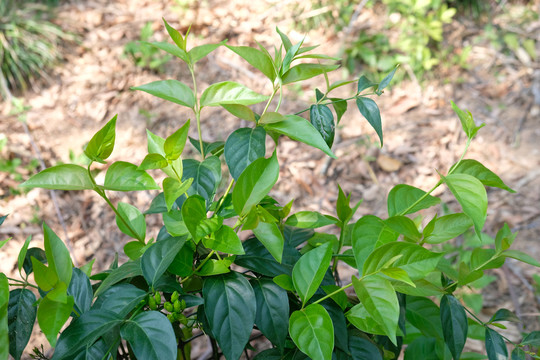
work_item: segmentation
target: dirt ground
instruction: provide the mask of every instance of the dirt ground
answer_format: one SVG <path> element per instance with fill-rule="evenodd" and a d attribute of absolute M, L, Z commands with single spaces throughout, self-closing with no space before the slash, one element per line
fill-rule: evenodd
<path fill-rule="evenodd" d="M 283 202 L 295 197 L 294 211 L 309 209 L 331 214 L 337 196 L 337 182 L 347 192 L 352 192 L 352 201 L 364 200 L 356 217 L 368 214 L 386 216 L 386 194 L 396 184 L 405 183 L 427 190 L 439 180 L 436 170 L 445 171 L 460 157 L 466 141 L 458 119 L 451 110 L 450 100 L 471 111 L 477 122 L 486 124 L 472 144 L 468 157 L 477 159 L 501 177 L 518 194 L 511 194 L 498 189 L 488 189 L 489 207 L 485 231 L 492 236 L 506 222 L 518 235 L 515 246 L 540 260 L 540 63 L 525 63 L 512 55 L 499 53 L 486 42 L 472 43 L 467 71 L 456 69 L 451 78 L 430 80 L 421 85 L 409 79 L 389 89 L 377 100 L 382 112 L 385 146 L 377 148 L 375 134 L 351 104 L 338 128 L 340 140 L 332 148 L 339 158 L 331 162 L 321 153 L 296 143 L 284 141 L 278 153 L 281 166 L 280 179 L 272 195 Z M 27 112 L 28 134 L 16 116 L 9 115 L 9 104 L 0 102 L 0 133 L 7 136 L 8 144 L 0 155 L 6 159 L 20 158 L 24 166 L 39 156 L 47 166 L 70 161 L 69 153 L 79 156 L 86 141 L 114 115 L 118 114 L 116 150 L 110 160 L 126 160 L 139 164 L 146 152 L 146 128 L 162 136 L 168 135 L 191 115 L 180 107 L 143 93 L 130 91 L 130 87 L 160 79 L 173 78 L 190 83 L 188 70 L 174 60 L 167 64 L 163 75 L 136 67 L 122 52 L 127 42 L 137 40 L 144 23 L 151 21 L 155 33 L 152 40 L 166 41 L 161 17 L 184 32 L 191 23 L 192 43 L 200 44 L 228 39 L 231 45 L 254 45 L 256 40 L 268 48 L 277 43 L 276 26 L 289 33 L 293 41 L 300 41 L 305 35 L 293 29 L 295 20 L 287 14 L 294 1 L 254 0 L 188 2 L 184 7 L 175 1 L 155 0 L 69 0 L 58 7 L 58 24 L 81 37 L 79 44 L 65 44 L 65 62 L 56 68 L 49 83 L 40 85 L 22 98 L 30 108 Z M 33 235 L 31 246 L 41 246 L 43 239 L 39 225 L 44 221 L 72 246 L 74 262 L 81 266 L 94 256 L 97 260 L 94 269 L 101 269 L 111 262 L 116 252 L 121 252 L 127 238 L 116 228 L 113 212 L 92 192 L 54 192 L 65 230 L 48 191 L 36 189 L 18 195 L 15 190 L 17 182 L 11 173 L 0 173 L 0 214 L 10 214 L 0 230 L 0 239 L 14 237 L 0 251 L 0 271 L 11 273 L 16 269 L 16 255 L 27 236 Z M 501 271 L 493 273 L 498 279 L 485 290 L 483 315 L 487 318 L 497 306 L 514 310 L 522 316 L 526 330 L 539 329 L 539 297 L 532 284 L 536 269 L 509 261 Z M 198 81 L 202 89 L 210 83 L 232 79 L 263 93 L 271 91 L 264 79 L 233 53 L 222 47 L 198 64 Z M 203 111 L 203 138 L 207 141 L 223 140 L 240 124 L 229 115 L 213 108 Z M 307 33 L 306 44 L 321 43 L 320 52 L 334 56 L 342 49 L 345 40 L 343 34 L 320 29 Z M 353 37 L 360 29 L 379 25 L 382 16 L 375 8 L 362 8 L 355 22 L 351 23 L 349 36 Z M 307 87 L 291 89 L 283 110 L 294 111 L 306 108 L 314 97 Z M 111 193 L 113 202 L 125 201 L 145 210 L 156 193 Z M 464 22 L 455 24 L 450 30 L 458 41 L 467 42 L 483 28 Z M 519 31 L 540 36 L 540 21 L 535 21 Z M 449 192 L 437 192 L 451 209 L 460 209 Z M 205 342 L 196 345 L 194 358 L 204 359 Z M 510 338 L 519 339 L 519 328 L 510 328 Z M 157 226 L 159 218 L 148 216 L 149 223 Z M 536 40 L 539 55 L 540 38 Z M 312 86 L 321 86 L 317 79 Z"/>

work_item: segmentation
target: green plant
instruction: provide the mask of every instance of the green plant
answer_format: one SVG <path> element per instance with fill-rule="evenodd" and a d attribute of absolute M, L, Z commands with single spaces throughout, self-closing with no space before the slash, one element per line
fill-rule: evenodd
<path fill-rule="evenodd" d="M 293 43 L 278 30 L 282 43 L 273 56 L 263 47 L 227 46 L 224 42 L 188 48 L 187 38 L 164 22 L 174 44 L 156 42 L 152 45 L 183 60 L 192 74 L 193 88 L 175 80 L 158 81 L 133 88 L 192 109 L 199 139 L 188 138 L 189 119 L 165 139 L 148 131 L 148 154 L 139 166 L 119 160 L 108 166 L 103 185 L 96 183 L 92 171 L 94 163 L 105 164 L 115 145 L 116 115 L 91 138 L 84 152 L 93 162 L 86 167 L 70 164 L 51 167 L 31 177 L 21 186 L 65 190 L 93 190 L 114 210 L 119 230 L 133 239 L 123 247 L 130 260 L 120 265 L 116 259 L 106 271 L 92 273 L 93 260 L 79 268 L 73 267 L 70 254 L 60 238 L 44 223 L 44 249 L 28 247 L 28 238 L 17 259 L 21 280 L 0 274 L 0 340 L 18 360 L 31 334 L 35 318 L 54 350 L 53 359 L 93 358 L 190 359 L 190 342 L 204 332 L 214 343 L 214 358 L 238 359 L 248 347 L 254 326 L 273 346 L 259 353 L 255 359 L 395 359 L 405 349 L 405 359 L 455 358 L 476 356 L 462 353 L 468 336 L 484 336 L 489 359 L 507 358 L 506 342 L 514 345 L 513 356 L 520 359 L 540 346 L 540 332 L 532 332 L 516 345 L 497 332 L 501 321 L 515 321 L 515 315 L 503 308 L 485 323 L 459 301 L 463 290 L 472 282 L 484 278 L 484 270 L 501 267 L 508 256 L 538 266 L 536 259 L 510 248 L 516 236 L 506 225 L 497 233 L 493 246 L 453 254 L 444 249 L 444 244 L 471 229 L 479 237 L 487 215 L 486 185 L 513 192 L 499 177 L 475 160 L 464 159 L 467 149 L 481 126 L 476 126 L 471 114 L 453 105 L 468 139 L 462 156 L 428 192 L 405 184 L 396 185 L 388 195 L 388 219 L 368 215 L 352 221 L 361 202 L 351 205 L 351 198 L 339 186 L 335 214 L 323 214 L 313 211 L 292 212 L 292 200 L 283 206 L 269 195 L 279 176 L 279 161 L 276 150 L 267 158 L 266 137 L 270 137 L 278 147 L 281 135 L 305 143 L 331 156 L 335 128 L 351 99 L 384 143 L 380 113 L 370 95 L 380 95 L 393 77 L 395 69 L 377 84 L 362 76 L 354 82 L 357 90 L 347 99 L 331 97 L 331 91 L 352 81 L 330 84 L 326 75 L 338 65 L 306 61 L 334 60 L 323 55 L 309 53 L 315 48 Z M 199 93 L 195 68 L 196 62 L 223 44 L 265 75 L 274 87 L 269 96 L 261 95 L 236 82 L 228 81 L 212 84 Z M 207 143 L 202 139 L 201 114 L 210 106 L 220 106 L 253 126 L 236 129 L 225 141 Z M 284 86 L 318 76 L 325 76 L 326 90 L 315 89 L 316 103 L 294 114 L 280 114 Z M 167 175 L 158 194 L 144 213 L 128 203 L 113 204 L 106 192 L 156 190 L 160 188 L 146 170 L 159 168 Z M 429 194 L 444 184 L 460 203 L 463 212 L 433 217 L 422 227 L 422 215 L 413 219 L 408 216 L 439 204 L 440 199 Z M 145 215 L 161 214 L 164 225 L 154 238 L 147 235 Z M 359 273 L 342 286 L 338 270 L 340 261 L 357 268 Z M 231 173 L 227 189 L 220 191 L 222 157 Z M 187 139 L 200 154 L 199 159 L 182 159 Z M 266 105 L 260 115 L 249 106 L 266 101 Z M 241 242 L 238 233 L 247 230 L 252 236 Z M 319 229 L 324 227 L 334 227 L 340 236 Z M 346 296 L 345 290 L 353 287 L 355 295 Z M 0 358 L 7 358 L 7 348 L 3 346 Z M 309 121 L 299 116 L 309 112 Z M 27 276 L 33 273 L 36 285 Z"/>
<path fill-rule="evenodd" d="M 126 44 L 124 50 L 125 54 L 131 57 L 136 66 L 149 69 L 160 73 L 164 72 L 164 65 L 172 59 L 172 55 L 168 54 L 165 55 L 157 48 L 148 43 L 148 42 L 153 35 L 152 24 L 151 22 L 147 22 L 141 30 L 140 41 L 132 41 Z"/>

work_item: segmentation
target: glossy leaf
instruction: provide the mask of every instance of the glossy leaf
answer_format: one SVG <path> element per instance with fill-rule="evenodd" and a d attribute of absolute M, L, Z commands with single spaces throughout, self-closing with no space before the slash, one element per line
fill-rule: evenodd
<path fill-rule="evenodd" d="M 182 248 L 178 253 L 170 265 L 167 270 L 172 273 L 178 276 L 185 277 L 191 275 L 193 272 L 193 262 L 194 252 L 192 248 L 186 245 L 182 247 Z"/>
<path fill-rule="evenodd" d="M 201 277 L 212 276 L 231 272 L 230 267 L 234 260 L 234 256 L 221 259 L 211 259 L 206 262 L 200 269 L 200 270 L 195 273 Z"/>
<path fill-rule="evenodd" d="M 339 68 L 339 65 L 315 64 L 301 63 L 289 69 L 282 77 L 282 81 L 283 85 L 309 79 L 322 74 L 327 73 Z"/>
<path fill-rule="evenodd" d="M 475 160 L 469 159 L 463 159 L 453 170 L 453 174 L 467 174 L 472 176 L 479 180 L 483 185 L 487 186 L 500 188 L 508 191 L 515 194 L 515 191 L 509 187 L 494 173 L 479 162 Z"/>
<path fill-rule="evenodd" d="M 154 190 L 159 188 L 152 177 L 142 170 L 138 170 L 136 165 L 127 162 L 117 161 L 110 166 L 106 173 L 103 187 L 105 190 L 122 191 Z"/>
<path fill-rule="evenodd" d="M 0 342 L 5 345 L 0 347 L 0 359 L 8 359 L 10 346 L 7 346 L 10 340 L 9 337 L 9 331 L 8 322 L 9 318 L 8 313 L 9 296 L 10 296 L 8 279 L 4 273 L 0 273 Z"/>
<path fill-rule="evenodd" d="M 399 304 L 395 291 L 389 281 L 382 277 L 377 275 L 372 275 L 359 280 L 355 277 L 352 278 L 354 289 L 360 300 L 375 321 L 383 330 L 393 343 L 397 345 L 396 335 L 400 311 Z"/>
<path fill-rule="evenodd" d="M 77 268 L 73 268 L 73 273 L 71 281 L 67 290 L 67 294 L 73 296 L 74 300 L 74 307 L 77 312 L 77 314 L 81 315 L 87 312 L 90 308 L 92 304 L 93 296 L 93 291 L 88 276 L 84 272 Z"/>
<path fill-rule="evenodd" d="M 508 359 L 508 351 L 503 337 L 499 333 L 487 327 L 485 329 L 485 343 L 487 355 L 489 360 L 504 360 Z"/>
<path fill-rule="evenodd" d="M 308 228 L 312 229 L 334 224 L 338 221 L 338 220 L 329 216 L 326 216 L 314 211 L 301 211 L 292 215 L 286 220 L 285 225 L 293 226 L 299 228 Z"/>
<path fill-rule="evenodd" d="M 188 54 L 192 64 L 194 64 L 200 60 L 205 57 L 219 47 L 223 45 L 228 41 L 226 40 L 216 44 L 206 44 L 194 47 L 188 52 Z"/>
<path fill-rule="evenodd" d="M 239 83 L 228 81 L 215 83 L 203 91 L 200 101 L 201 106 L 215 106 L 231 104 L 250 105 L 258 103 L 267 100 L 268 97 L 257 93 Z"/>
<path fill-rule="evenodd" d="M 448 331 L 448 330 L 443 329 L 441 319 L 441 311 L 437 305 L 430 299 L 426 297 L 416 296 L 406 296 L 406 320 L 420 331 L 424 336 L 432 338 L 443 339 L 443 332 Z"/>
<path fill-rule="evenodd" d="M 468 328 L 467 314 L 466 314 L 464 309 L 460 302 L 453 296 L 449 295 L 444 295 L 441 300 L 440 311 L 443 335 L 444 335 L 445 342 L 451 352 L 454 359 L 459 359 L 463 350 L 467 338 Z"/>
<path fill-rule="evenodd" d="M 190 124 L 190 119 L 185 124 L 172 134 L 165 139 L 164 145 L 164 149 L 166 156 L 167 160 L 176 160 L 182 153 L 186 143 L 188 135 Z"/>
<path fill-rule="evenodd" d="M 162 155 L 154 153 L 151 153 L 146 155 L 142 162 L 137 168 L 137 170 L 159 169 L 160 169 L 164 168 L 168 166 L 168 162 L 167 161 Z"/>
<path fill-rule="evenodd" d="M 387 204 L 389 216 L 401 215 L 405 215 L 416 212 L 420 210 L 425 209 L 440 203 L 440 199 L 429 195 L 423 199 L 417 204 L 409 210 L 406 210 L 427 194 L 425 191 L 409 185 L 403 184 L 399 184 L 392 188 L 388 196 Z"/>
<path fill-rule="evenodd" d="M 145 238 L 146 234 L 146 224 L 144 216 L 137 208 L 130 204 L 122 202 L 119 202 L 117 206 L 116 223 L 119 229 L 125 234 L 142 242 Z"/>
<path fill-rule="evenodd" d="M 415 241 L 420 240 L 421 236 L 420 232 L 418 230 L 416 225 L 413 220 L 405 216 L 393 216 L 385 220 L 385 224 L 391 229 L 397 233 L 402 234 L 406 237 Z"/>
<path fill-rule="evenodd" d="M 141 267 L 143 275 L 148 284 L 151 286 L 162 276 L 174 259 L 177 254 L 185 243 L 185 239 L 173 238 L 163 240 L 155 243 L 141 256 Z"/>
<path fill-rule="evenodd" d="M 293 282 L 291 276 L 290 276 L 286 274 L 282 274 L 273 278 L 273 282 L 279 286 L 284 290 L 293 292 L 295 291 Z"/>
<path fill-rule="evenodd" d="M 326 243 L 310 251 L 302 256 L 295 265 L 292 272 L 292 277 L 295 288 L 303 303 L 305 305 L 309 299 L 313 296 L 319 287 L 330 264 L 332 256 L 332 248 L 331 243 Z"/>
<path fill-rule="evenodd" d="M 179 81 L 170 79 L 171 80 L 162 80 L 156 81 L 143 85 L 132 87 L 133 90 L 140 90 L 155 96 L 174 103 L 191 108 L 194 108 L 195 104 L 195 97 L 192 90 L 185 84 Z"/>
<path fill-rule="evenodd" d="M 284 245 L 284 240 L 283 235 L 280 230 L 278 224 L 274 223 L 267 223 L 261 221 L 256 228 L 253 229 L 253 232 L 256 237 L 267 249 L 280 264 L 282 260 L 283 249 Z"/>
<path fill-rule="evenodd" d="M 232 177 L 237 180 L 246 167 L 258 158 L 264 157 L 266 150 L 265 142 L 266 134 L 264 128 L 258 126 L 254 128 L 240 128 L 233 132 L 228 138 L 225 144 L 224 153 L 226 162 Z"/>
<path fill-rule="evenodd" d="M 443 216 L 434 220 L 434 227 L 431 233 L 424 237 L 424 242 L 431 244 L 439 244 L 457 237 L 469 229 L 473 224 L 471 218 L 465 214 L 460 213 Z"/>
<path fill-rule="evenodd" d="M 222 225 L 210 238 L 203 238 L 203 243 L 207 248 L 229 254 L 241 255 L 245 253 L 240 239 L 234 230 L 230 227 L 226 225 Z"/>
<path fill-rule="evenodd" d="M 380 111 L 376 103 L 372 99 L 365 97 L 356 97 L 356 105 L 360 112 L 376 132 L 379 138 L 381 146 L 382 148 L 383 144 L 382 122 L 381 120 Z"/>
<path fill-rule="evenodd" d="M 263 114 L 260 118 L 258 122 L 261 126 L 262 125 L 279 122 L 284 120 L 285 118 L 283 115 L 277 112 L 273 112 L 267 111 L 267 112 Z"/>
<path fill-rule="evenodd" d="M 312 125 L 316 128 L 321 135 L 325 141 L 330 149 L 334 141 L 335 131 L 335 126 L 332 111 L 325 105 L 316 105 L 318 104 L 310 106 L 310 121 Z"/>
<path fill-rule="evenodd" d="M 103 163 L 111 154 L 113 150 L 115 141 L 115 124 L 116 126 L 117 115 L 115 115 L 108 123 L 93 136 L 86 146 L 84 150 L 85 155 L 90 159 L 98 162 Z"/>
<path fill-rule="evenodd" d="M 363 303 L 359 303 L 354 306 L 346 313 L 346 317 L 348 320 L 354 327 L 363 332 L 376 335 L 385 335 L 386 333 L 382 326 L 377 323 L 373 318 L 372 314 L 367 310 Z"/>
<path fill-rule="evenodd" d="M 314 360 L 324 360 L 331 359 L 334 346 L 334 331 L 331 319 L 324 307 L 318 304 L 311 304 L 301 310 L 293 312 L 289 321 L 289 332 L 293 341 L 297 345 L 300 350 Z"/>
<path fill-rule="evenodd" d="M 212 333 L 216 339 L 226 359 L 239 359 L 248 341 L 255 321 L 256 313 L 256 300 L 254 291 L 248 281 L 241 275 L 235 272 L 232 272 L 227 274 L 209 277 L 205 278 L 203 289 L 203 297 L 205 301 L 205 313 Z"/>
<path fill-rule="evenodd" d="M 76 190 L 93 189 L 94 185 L 86 169 L 81 166 L 72 164 L 61 164 L 45 169 L 29 178 L 27 181 L 19 185 L 20 187 L 39 188 L 62 190 Z"/>
<path fill-rule="evenodd" d="M 94 293 L 94 296 L 98 296 L 106 290 L 117 283 L 125 279 L 131 278 L 137 276 L 142 276 L 143 274 L 141 267 L 141 259 L 139 259 L 126 262 L 119 267 L 113 270 L 108 275 L 99 286 Z"/>
<path fill-rule="evenodd" d="M 377 346 L 371 341 L 363 337 L 355 336 L 350 332 L 348 340 L 350 353 L 353 360 L 383 360 L 381 353 Z"/>
<path fill-rule="evenodd" d="M 207 213 L 204 199 L 198 195 L 194 195 L 187 198 L 182 207 L 182 218 L 193 239 L 197 243 L 202 238 L 219 229 L 222 223 L 222 219 L 218 217 L 207 218 Z"/>
<path fill-rule="evenodd" d="M 319 149 L 332 158 L 336 158 L 321 135 L 317 130 L 310 122 L 299 116 L 293 115 L 286 115 L 282 121 L 265 125 L 265 129 L 269 132 L 271 131 L 281 135 L 285 135 L 294 140 L 299 141 Z"/>
<path fill-rule="evenodd" d="M 291 274 L 293 266 L 285 263 L 278 263 L 275 259 L 265 247 L 257 238 L 253 237 L 243 242 L 245 254 L 236 258 L 235 263 L 236 264 L 251 270 L 257 273 L 272 277 L 284 274 Z"/>
<path fill-rule="evenodd" d="M 193 177 L 181 182 L 173 178 L 168 177 L 163 180 L 163 190 L 167 211 L 171 211 L 171 210 L 177 199 L 188 191 L 193 182 Z"/>
<path fill-rule="evenodd" d="M 184 169 L 182 179 L 184 181 L 190 178 L 193 178 L 192 186 L 188 190 L 189 197 L 190 196 L 197 194 L 203 197 L 208 203 L 212 201 L 214 197 L 221 180 L 221 163 L 218 157 L 214 156 L 209 156 L 201 162 L 191 159 L 183 160 L 183 167 Z"/>
<path fill-rule="evenodd" d="M 73 267 L 69 251 L 62 240 L 43 222 L 44 243 L 45 251 L 49 267 L 57 276 L 59 280 L 63 282 L 67 285 L 70 283 L 72 275 L 72 269 Z"/>
<path fill-rule="evenodd" d="M 241 216 L 246 215 L 254 205 L 258 204 L 268 193 L 276 182 L 279 175 L 279 167 L 276 152 L 269 158 L 260 158 L 249 164 L 239 177 L 237 182 L 234 188 L 232 201 L 235 211 Z"/>
<path fill-rule="evenodd" d="M 122 338 L 126 340 L 133 350 L 134 355 L 139 359 L 151 360 L 172 359 L 176 359 L 177 355 L 177 344 L 175 334 L 170 322 L 164 315 L 156 311 L 147 311 L 139 314 L 124 323 L 120 331 Z"/>
<path fill-rule="evenodd" d="M 29 244 L 32 238 L 32 236 L 31 235 L 26 238 L 25 242 L 21 248 L 18 255 L 18 260 L 17 262 L 18 266 L 18 270 L 20 274 L 23 267 L 24 263 L 28 249 Z"/>
<path fill-rule="evenodd" d="M 147 292 L 144 291 L 131 284 L 124 283 L 122 284 L 118 284 L 111 287 L 105 291 L 97 298 L 92 307 L 92 310 L 102 310 L 111 311 L 119 315 L 119 317 L 123 318 L 130 312 L 147 296 Z"/>
<path fill-rule="evenodd" d="M 273 82 L 276 76 L 274 68 L 272 63 L 272 59 L 268 55 L 261 51 L 251 47 L 245 46 L 232 46 L 226 45 L 226 47 L 237 54 L 245 60 L 251 65 L 260 71 L 268 78 Z"/>
<path fill-rule="evenodd" d="M 9 294 L 9 299 L 7 320 L 9 328 L 9 352 L 16 360 L 20 359 L 25 348 L 31 336 L 36 318 L 37 307 L 33 304 L 37 301 L 35 296 L 29 289 L 14 289 Z M 2 300 L 3 299 L 8 297 L 1 296 Z M 2 343 L 7 344 L 7 340 Z"/>
<path fill-rule="evenodd" d="M 520 322 L 521 320 L 514 313 L 509 310 L 503 308 L 496 311 L 496 313 L 490 318 L 489 323 L 503 321 Z"/>
<path fill-rule="evenodd" d="M 205 155 L 210 154 L 214 155 L 217 157 L 220 157 L 224 150 L 225 141 L 219 141 L 211 142 L 211 143 L 203 141 L 203 148 Z M 189 137 L 190 142 L 199 153 L 201 153 L 199 140 Z M 243 106 L 241 105 L 228 105 L 231 106 Z"/>
<path fill-rule="evenodd" d="M 32 256 L 31 257 L 32 266 L 34 273 L 34 278 L 36 282 L 40 289 L 44 291 L 50 291 L 58 282 L 58 277 L 56 273 L 52 268 L 48 267 L 38 260 Z"/>
<path fill-rule="evenodd" d="M 72 296 L 68 296 L 66 303 L 63 303 L 51 300 L 47 296 L 41 300 L 37 313 L 37 319 L 40 327 L 52 347 L 55 347 L 58 334 L 68 319 L 72 311 L 74 303 L 74 300 Z"/>
<path fill-rule="evenodd" d="M 287 328 L 289 309 L 289 302 L 287 292 L 279 286 L 275 284 L 272 280 L 264 278 L 250 280 L 255 294 L 257 307 L 255 323 L 260 331 L 275 345 L 282 350 L 285 346 L 285 342 L 288 332 L 288 326 Z"/>
<path fill-rule="evenodd" d="M 445 184 L 446 184 L 462 207 L 464 213 L 472 219 L 477 234 L 479 237 L 487 216 L 487 206 L 488 202 L 486 190 L 481 182 L 472 176 L 465 174 L 453 174 L 442 178 Z"/>

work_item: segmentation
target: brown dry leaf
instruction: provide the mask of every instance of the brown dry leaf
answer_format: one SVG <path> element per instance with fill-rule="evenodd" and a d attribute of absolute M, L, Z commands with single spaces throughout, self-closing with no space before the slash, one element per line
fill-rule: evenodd
<path fill-rule="evenodd" d="M 396 171 L 400 169 L 402 165 L 402 162 L 389 156 L 382 154 L 380 154 L 377 159 L 377 163 L 381 169 L 387 172 L 392 172 Z"/>

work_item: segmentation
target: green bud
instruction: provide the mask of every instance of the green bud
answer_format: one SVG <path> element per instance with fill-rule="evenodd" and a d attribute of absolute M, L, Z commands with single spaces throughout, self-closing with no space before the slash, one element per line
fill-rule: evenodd
<path fill-rule="evenodd" d="M 179 298 L 179 295 L 177 291 L 174 291 L 171 296 L 171 302 L 175 303 L 174 302 Z"/>
<path fill-rule="evenodd" d="M 167 310 L 167 311 L 172 313 L 174 310 L 173 304 L 169 302 L 165 302 L 164 305 L 164 309 Z"/>
<path fill-rule="evenodd" d="M 181 305 L 181 311 L 184 311 L 187 305 L 186 304 L 186 303 L 184 299 L 182 299 L 180 303 Z"/>
<path fill-rule="evenodd" d="M 176 321 L 175 317 L 173 313 L 169 313 L 171 314 L 167 314 L 167 319 L 172 323 L 174 323 Z"/>
<path fill-rule="evenodd" d="M 158 292 L 157 291 L 154 295 L 155 300 L 157 304 L 161 304 L 161 294 Z"/>
<path fill-rule="evenodd" d="M 187 325 L 188 321 L 187 317 L 185 315 L 177 313 L 175 313 L 175 317 L 181 324 L 186 325 Z"/>
<path fill-rule="evenodd" d="M 157 306 L 155 298 L 151 296 L 149 296 L 148 304 L 150 309 L 152 310 L 156 310 L 157 308 Z"/>
<path fill-rule="evenodd" d="M 181 302 L 177 299 L 174 303 L 173 305 L 174 309 L 174 312 L 177 313 L 181 313 L 183 310 L 181 306 Z"/>

